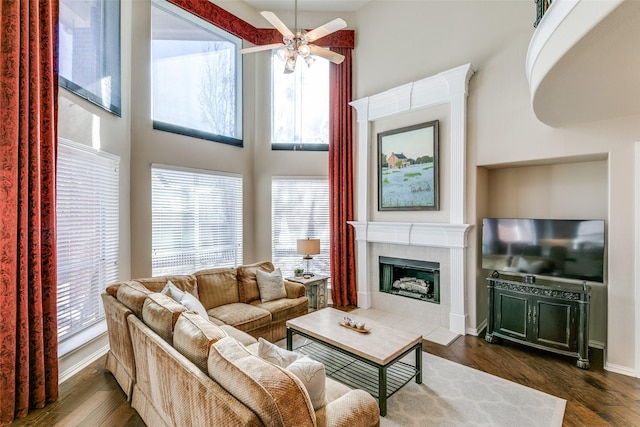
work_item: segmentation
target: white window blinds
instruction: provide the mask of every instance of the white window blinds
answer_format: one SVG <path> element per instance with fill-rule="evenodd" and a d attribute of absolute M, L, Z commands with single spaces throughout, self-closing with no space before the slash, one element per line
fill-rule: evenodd
<path fill-rule="evenodd" d="M 189 274 L 201 269 L 228 266 L 232 267 L 242 264 L 243 248 L 242 205 L 242 194 L 243 182 L 241 176 L 214 173 L 207 171 L 180 169 L 159 165 L 152 165 L 152 275 Z"/>
<path fill-rule="evenodd" d="M 297 253 L 297 239 L 312 238 L 319 238 L 321 254 L 313 256 L 310 266 L 311 271 L 317 274 L 329 275 L 330 271 L 329 258 L 330 231 L 329 218 L 329 200 L 328 181 L 326 177 L 314 178 L 273 178 L 272 183 L 272 261 L 276 267 L 280 267 L 286 276 L 293 275 L 293 269 L 299 267 L 304 269 L 305 265 L 301 255 Z"/>
<path fill-rule="evenodd" d="M 58 147 L 57 174 L 57 269 L 58 337 L 61 342 L 105 319 L 100 295 L 108 285 L 118 281 L 119 217 L 119 157 L 98 151 L 85 146 L 60 139 Z"/>

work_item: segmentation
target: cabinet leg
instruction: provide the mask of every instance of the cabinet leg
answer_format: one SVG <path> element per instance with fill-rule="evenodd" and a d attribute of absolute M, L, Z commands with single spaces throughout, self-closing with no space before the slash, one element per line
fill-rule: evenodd
<path fill-rule="evenodd" d="M 579 358 L 577 362 L 577 366 L 578 368 L 588 370 L 590 367 L 590 363 L 588 359 L 585 359 Z"/>
<path fill-rule="evenodd" d="M 497 344 L 501 343 L 501 339 L 498 337 L 496 337 L 491 334 L 486 334 L 485 336 L 485 340 L 489 343 Z"/>

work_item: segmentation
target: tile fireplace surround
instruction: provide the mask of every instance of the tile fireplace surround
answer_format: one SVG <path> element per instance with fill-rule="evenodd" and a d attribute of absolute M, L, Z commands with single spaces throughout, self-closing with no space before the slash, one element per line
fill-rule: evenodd
<path fill-rule="evenodd" d="M 381 93 L 351 102 L 356 111 L 358 127 L 357 167 L 359 187 L 362 191 L 357 192 L 357 220 L 349 222 L 354 228 L 356 236 L 358 307 L 397 311 L 418 320 L 435 321 L 455 334 L 465 335 L 467 316 L 465 295 L 467 233 L 471 226 L 464 223 L 466 190 L 465 186 L 466 148 L 466 102 L 469 80 L 475 71 L 470 63 L 424 79 L 397 87 Z M 391 116 L 436 106 L 445 103 L 450 103 L 450 140 L 441 142 L 449 145 L 451 154 L 450 163 L 443 170 L 447 171 L 450 188 L 449 223 L 369 221 L 371 205 L 370 194 L 377 192 L 366 190 L 374 187 L 370 172 L 377 155 L 370 150 L 370 140 L 376 136 L 370 134 L 371 122 Z M 424 304 L 398 296 L 379 293 L 378 256 L 399 257 L 439 262 L 441 267 L 441 304 Z M 388 298 L 396 298 L 390 304 Z"/>

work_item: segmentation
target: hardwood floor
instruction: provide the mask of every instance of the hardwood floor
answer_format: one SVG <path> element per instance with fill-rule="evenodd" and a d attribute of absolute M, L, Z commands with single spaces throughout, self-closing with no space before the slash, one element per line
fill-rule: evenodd
<path fill-rule="evenodd" d="M 576 367 L 574 358 L 557 355 L 506 342 L 500 345 L 486 343 L 483 337 L 461 336 L 447 347 L 425 341 L 422 348 L 427 352 L 562 398 L 567 400 L 563 426 L 640 426 L 640 379 L 604 371 L 601 350 L 590 349 L 591 370 L 581 370 Z M 59 400 L 42 409 L 33 411 L 25 418 L 14 422 L 11 426 L 85 426 L 136 427 L 145 425 L 136 412 L 130 406 L 112 375 L 104 369 L 104 356 L 61 385 Z"/>

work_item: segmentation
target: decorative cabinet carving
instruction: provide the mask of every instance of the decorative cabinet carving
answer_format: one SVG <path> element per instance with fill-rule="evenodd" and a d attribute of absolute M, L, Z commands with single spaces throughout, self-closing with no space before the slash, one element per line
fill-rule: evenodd
<path fill-rule="evenodd" d="M 327 307 L 327 302 L 328 298 L 327 291 L 329 276 L 319 275 L 315 275 L 308 279 L 297 277 L 287 277 L 286 280 L 287 280 L 303 284 L 306 288 L 306 295 L 309 300 L 309 309 L 311 311 Z"/>
<path fill-rule="evenodd" d="M 504 339 L 566 355 L 578 356 L 577 366 L 583 369 L 589 369 L 588 348 L 588 327 L 590 287 L 585 284 L 581 285 L 543 281 L 535 283 L 524 283 L 517 281 L 520 277 L 504 276 L 499 278 L 488 278 L 488 308 L 486 341 L 492 343 Z"/>

